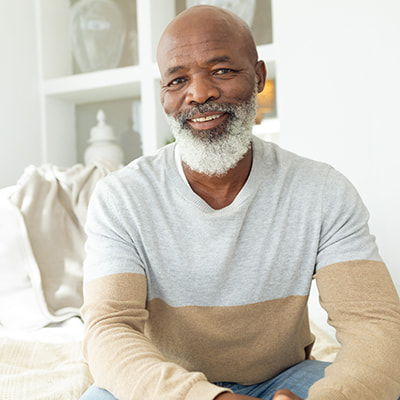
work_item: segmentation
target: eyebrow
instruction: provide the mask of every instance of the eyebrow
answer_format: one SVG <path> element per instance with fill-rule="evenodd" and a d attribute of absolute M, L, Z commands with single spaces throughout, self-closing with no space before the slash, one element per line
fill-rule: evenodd
<path fill-rule="evenodd" d="M 209 65 L 226 62 L 230 62 L 232 61 L 231 57 L 227 56 L 217 56 L 207 61 L 206 64 Z M 174 74 L 180 71 L 182 71 L 186 69 L 183 65 L 176 65 L 178 66 L 174 66 L 167 69 L 167 74 L 169 75 Z"/>
<path fill-rule="evenodd" d="M 167 75 L 170 75 L 176 73 L 185 69 L 186 68 L 182 65 L 177 65 L 179 66 L 174 66 L 167 69 Z"/>
<path fill-rule="evenodd" d="M 227 56 L 218 56 L 213 58 L 208 61 L 207 62 L 208 65 L 213 64 L 226 62 L 230 62 L 232 61 L 231 57 Z"/>

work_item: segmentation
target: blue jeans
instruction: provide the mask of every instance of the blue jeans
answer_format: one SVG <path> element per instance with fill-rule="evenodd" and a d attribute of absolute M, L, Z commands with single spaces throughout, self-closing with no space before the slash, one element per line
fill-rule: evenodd
<path fill-rule="evenodd" d="M 306 360 L 289 368 L 277 376 L 267 381 L 257 384 L 246 386 L 234 383 L 224 382 L 216 382 L 215 384 L 219 386 L 228 388 L 235 393 L 250 396 L 261 399 L 270 400 L 278 389 L 288 389 L 304 400 L 307 397 L 308 391 L 312 384 L 323 377 L 325 369 L 329 364 L 325 362 L 313 360 Z M 116 398 L 107 391 L 98 387 L 93 384 L 79 400 L 116 400 Z"/>

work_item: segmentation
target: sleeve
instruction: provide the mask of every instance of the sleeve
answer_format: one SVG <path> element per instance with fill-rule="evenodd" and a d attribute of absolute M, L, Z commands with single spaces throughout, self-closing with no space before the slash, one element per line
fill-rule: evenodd
<path fill-rule="evenodd" d="M 82 308 L 82 314 L 85 324 L 84 353 L 97 386 L 107 390 L 120 400 L 141 400 L 145 399 L 164 400 L 210 400 L 226 390 L 208 382 L 202 373 L 187 371 L 178 365 L 168 361 L 147 338 L 144 333 L 144 328 L 148 318 L 146 307 L 147 285 L 146 278 L 133 242 L 126 228 L 127 221 L 121 221 L 118 215 L 118 202 L 112 194 L 113 190 L 100 183 L 91 198 L 86 226 L 88 237 L 86 246 L 87 254 L 85 262 L 84 304 Z"/>
<path fill-rule="evenodd" d="M 334 264 L 343 261 L 362 259 L 382 261 L 377 248 L 374 236 L 370 234 L 368 222 L 369 220 L 369 214 L 358 193 L 350 181 L 335 169 L 331 169 L 327 177 L 325 182 L 321 204 L 322 208 L 321 212 L 322 216 L 320 237 L 317 258 L 316 270 L 328 265 Z"/>
<path fill-rule="evenodd" d="M 327 183 L 321 231 L 320 251 L 318 255 L 316 278 L 321 304 L 328 314 L 328 321 L 335 329 L 341 348 L 333 364 L 328 367 L 324 378 L 314 384 L 310 389 L 308 400 L 398 400 L 400 393 L 400 307 L 399 298 L 387 268 L 380 258 L 373 237 L 368 230 L 368 214 L 357 193 L 350 183 L 341 175 L 333 171 Z"/>

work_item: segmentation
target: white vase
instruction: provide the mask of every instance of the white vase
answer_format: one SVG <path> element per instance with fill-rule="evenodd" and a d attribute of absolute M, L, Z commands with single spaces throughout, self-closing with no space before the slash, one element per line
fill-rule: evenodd
<path fill-rule="evenodd" d="M 97 112 L 97 125 L 92 128 L 89 141 L 88 140 L 89 145 L 85 151 L 84 158 L 86 166 L 87 165 L 97 162 L 104 161 L 122 165 L 124 160 L 124 154 L 122 149 L 117 142 L 114 132 L 111 126 L 107 125 L 105 122 L 105 115 L 102 109 Z"/>
<path fill-rule="evenodd" d="M 81 71 L 86 72 L 113 68 L 117 67 L 121 56 L 126 34 L 126 23 L 124 15 L 118 5 L 111 0 L 80 0 L 72 6 L 70 20 L 70 35 L 73 53 L 76 61 Z"/>
<path fill-rule="evenodd" d="M 186 0 L 186 7 L 188 8 L 195 5 L 204 4 L 212 5 L 227 9 L 232 12 L 236 14 L 247 22 L 247 24 L 251 27 L 253 21 L 256 3 L 256 0 Z"/>

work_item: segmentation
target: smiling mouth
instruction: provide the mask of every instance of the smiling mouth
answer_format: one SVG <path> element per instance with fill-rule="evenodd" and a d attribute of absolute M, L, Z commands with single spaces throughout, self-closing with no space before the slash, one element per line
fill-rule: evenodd
<path fill-rule="evenodd" d="M 214 129 L 223 125 L 226 120 L 229 114 L 225 112 L 217 112 L 213 111 L 215 112 L 211 112 L 200 114 L 194 115 L 193 117 L 186 120 L 189 125 L 194 129 L 198 131 Z"/>
<path fill-rule="evenodd" d="M 195 122 L 205 122 L 214 120 L 219 118 L 224 114 L 215 114 L 217 115 L 212 115 L 203 117 L 195 118 L 190 119 L 190 121 Z"/>

